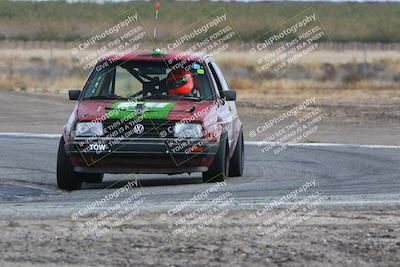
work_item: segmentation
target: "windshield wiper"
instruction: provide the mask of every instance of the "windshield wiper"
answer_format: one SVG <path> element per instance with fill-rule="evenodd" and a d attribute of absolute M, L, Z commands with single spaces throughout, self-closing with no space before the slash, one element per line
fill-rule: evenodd
<path fill-rule="evenodd" d="M 184 99 L 188 100 L 201 101 L 205 99 L 202 97 L 187 96 L 184 96 Z"/>
<path fill-rule="evenodd" d="M 93 96 L 85 98 L 82 100 L 86 100 L 99 99 L 118 99 L 121 97 L 111 96 Z"/>
<path fill-rule="evenodd" d="M 182 97 L 186 100 L 201 101 L 205 100 L 204 99 L 203 97 L 187 96 L 179 96 L 163 95 L 154 95 L 150 96 L 143 96 L 139 98 L 128 98 L 126 99 L 130 99 L 138 101 L 153 100 L 163 99 L 178 100 L 182 99 Z"/>

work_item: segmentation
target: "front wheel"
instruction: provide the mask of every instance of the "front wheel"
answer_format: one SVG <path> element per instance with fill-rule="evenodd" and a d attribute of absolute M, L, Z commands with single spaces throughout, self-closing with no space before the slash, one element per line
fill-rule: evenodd
<path fill-rule="evenodd" d="M 224 135 L 221 139 L 218 150 L 215 156 L 213 161 L 208 170 L 208 171 L 202 173 L 202 176 L 203 182 L 217 182 L 224 181 L 225 177 L 227 177 L 229 168 L 229 159 L 228 161 L 229 151 L 228 144 L 226 135 L 225 137 Z"/>
<path fill-rule="evenodd" d="M 244 141 L 242 129 L 239 134 L 239 139 L 238 139 L 234 153 L 230 161 L 230 165 L 229 174 L 230 177 L 239 177 L 243 175 L 244 163 Z"/>
<path fill-rule="evenodd" d="M 81 188 L 82 184 L 82 174 L 75 172 L 69 158 L 66 153 L 64 146 L 65 143 L 63 137 L 61 137 L 59 144 L 57 162 L 57 185 L 60 189 L 69 190 L 77 190 Z"/>
<path fill-rule="evenodd" d="M 87 183 L 101 183 L 103 180 L 104 174 L 98 173 L 100 174 L 94 173 L 90 173 L 86 174 L 83 174 L 83 181 Z"/>

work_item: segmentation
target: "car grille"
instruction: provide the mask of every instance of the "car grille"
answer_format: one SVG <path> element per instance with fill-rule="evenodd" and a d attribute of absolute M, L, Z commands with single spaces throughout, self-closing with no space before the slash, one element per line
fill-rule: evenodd
<path fill-rule="evenodd" d="M 166 138 L 173 137 L 173 128 L 176 122 L 165 120 L 153 120 L 129 121 L 122 122 L 119 120 L 108 120 L 103 122 L 103 127 L 106 132 L 105 137 L 122 138 L 159 138 L 161 137 Z M 143 133 L 142 130 L 140 124 L 143 126 Z"/>

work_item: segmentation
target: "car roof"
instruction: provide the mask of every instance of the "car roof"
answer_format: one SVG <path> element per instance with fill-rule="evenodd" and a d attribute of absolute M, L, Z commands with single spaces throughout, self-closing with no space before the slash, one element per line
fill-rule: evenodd
<path fill-rule="evenodd" d="M 173 51 L 169 51 L 164 54 L 159 51 L 155 50 L 151 51 L 149 50 L 147 51 L 140 51 L 128 53 L 118 54 L 114 54 L 103 58 L 102 60 L 116 60 L 114 59 L 122 60 L 126 60 L 149 61 L 162 61 L 162 60 L 166 61 L 170 60 L 183 61 L 187 60 L 188 61 L 204 62 L 207 63 L 213 59 L 209 55 L 197 53 L 193 53 Z"/>

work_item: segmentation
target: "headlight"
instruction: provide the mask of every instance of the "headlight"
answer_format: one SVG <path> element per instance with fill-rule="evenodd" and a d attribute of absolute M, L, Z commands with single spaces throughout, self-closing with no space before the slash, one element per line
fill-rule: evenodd
<path fill-rule="evenodd" d="M 88 137 L 95 136 L 99 136 L 103 135 L 103 127 L 102 123 L 98 122 L 80 122 L 76 124 L 76 130 L 75 128 L 76 134 L 76 136 L 81 136 Z"/>
<path fill-rule="evenodd" d="M 174 136 L 180 138 L 198 138 L 202 137 L 202 128 L 201 124 L 189 123 L 179 123 L 174 126 Z"/>

